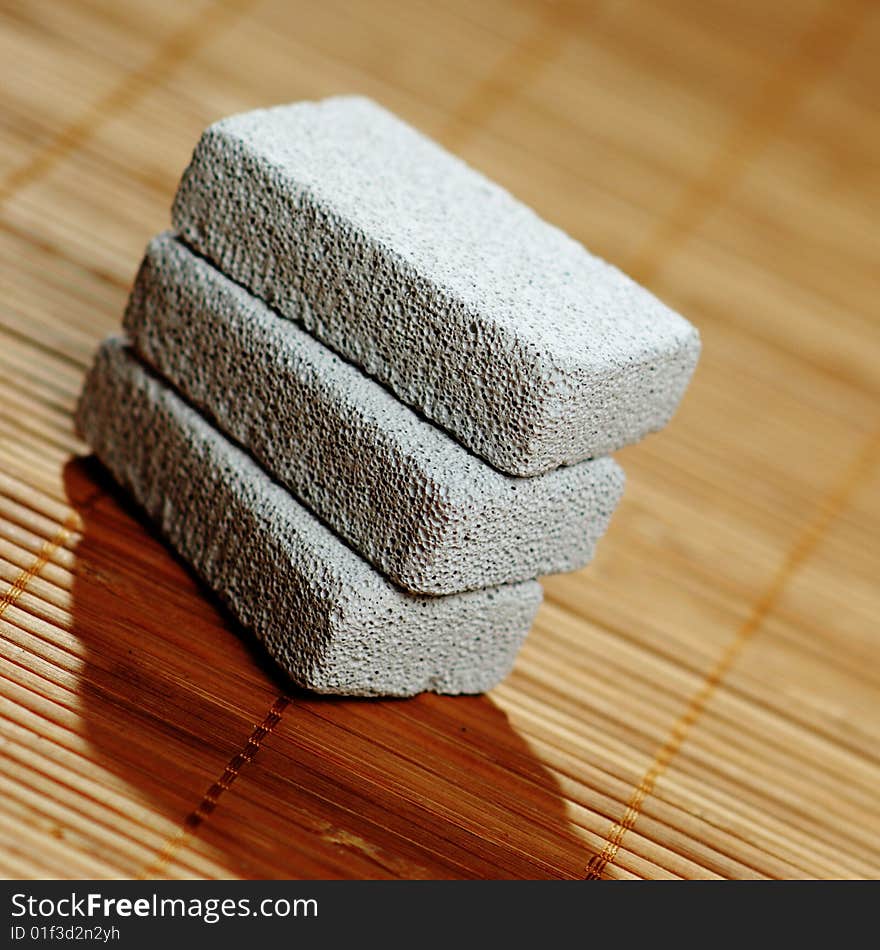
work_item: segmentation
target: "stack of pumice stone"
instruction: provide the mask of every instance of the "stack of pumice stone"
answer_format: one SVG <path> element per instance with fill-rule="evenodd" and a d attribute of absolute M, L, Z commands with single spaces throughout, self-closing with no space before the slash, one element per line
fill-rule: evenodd
<path fill-rule="evenodd" d="M 125 335 L 104 342 L 86 382 L 77 415 L 79 429 L 98 456 L 180 553 L 297 683 L 311 691 L 355 695 L 482 692 L 508 673 L 540 602 L 539 575 L 578 569 L 588 562 L 622 493 L 623 473 L 608 454 L 667 423 L 686 388 L 700 351 L 696 329 L 644 290 L 460 161 L 367 99 L 346 97 L 257 111 L 224 119 L 204 132 L 173 202 L 173 227 L 150 242 L 124 317 Z"/>

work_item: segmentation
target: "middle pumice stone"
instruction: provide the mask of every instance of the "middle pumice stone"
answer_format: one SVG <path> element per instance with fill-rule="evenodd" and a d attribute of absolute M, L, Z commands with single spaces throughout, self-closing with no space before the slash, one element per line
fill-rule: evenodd
<path fill-rule="evenodd" d="M 309 506 L 361 554 L 401 586 L 418 593 L 448 594 L 578 569 L 588 562 L 622 493 L 624 473 L 610 457 L 584 462 L 532 478 L 507 477 L 396 399 L 390 392 L 190 251 L 168 232 L 149 244 L 125 315 L 125 327 L 138 353 Z"/>

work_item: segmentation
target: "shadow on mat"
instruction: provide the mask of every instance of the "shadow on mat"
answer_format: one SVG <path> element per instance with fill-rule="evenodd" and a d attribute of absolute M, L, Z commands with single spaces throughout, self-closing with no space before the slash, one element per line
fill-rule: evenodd
<path fill-rule="evenodd" d="M 83 521 L 72 600 L 73 632 L 85 649 L 78 708 L 95 757 L 114 779 L 107 800 L 144 803 L 146 815 L 157 811 L 169 820 L 169 841 L 129 858 L 132 875 L 283 877 L 582 877 L 590 854 L 568 820 L 559 787 L 489 697 L 442 697 L 426 694 L 410 700 L 338 700 L 291 691 L 252 637 L 240 629 L 190 571 L 166 548 L 138 510 L 122 495 L 95 459 L 70 460 L 64 472 L 67 497 Z M 214 806 L 206 793 L 231 761 L 235 772 L 250 735 L 279 694 L 291 697 L 280 722 Z M 175 841 L 173 829 L 189 828 L 185 842 Z"/>

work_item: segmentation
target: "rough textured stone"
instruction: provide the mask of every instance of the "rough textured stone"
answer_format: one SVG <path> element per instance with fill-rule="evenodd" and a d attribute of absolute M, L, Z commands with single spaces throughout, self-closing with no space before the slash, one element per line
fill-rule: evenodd
<path fill-rule="evenodd" d="M 501 474 L 399 401 L 388 391 L 191 252 L 167 233 L 149 244 L 126 314 L 125 327 L 136 350 L 195 405 L 202 409 L 360 553 L 400 585 L 417 592 L 439 594 L 486 587 L 579 568 L 588 561 L 621 495 L 624 473 L 609 457 L 580 463 L 527 480 Z"/>
<path fill-rule="evenodd" d="M 690 379 L 700 349 L 696 329 L 619 271 L 598 258 L 482 176 L 366 98 L 337 98 L 245 113 L 222 120 L 204 132 L 181 183 L 173 209 L 173 223 L 188 243 L 287 317 L 300 320 L 307 329 L 502 470 L 525 477 L 612 451 L 667 423 Z"/>
<path fill-rule="evenodd" d="M 508 672 L 540 600 L 540 587 L 534 581 L 445 597 L 424 597 L 407 593 L 392 585 L 341 541 L 256 464 L 131 355 L 120 340 L 104 343 L 86 383 L 76 417 L 80 431 L 110 471 L 146 510 L 171 543 L 225 601 L 245 626 L 253 630 L 297 684 L 317 692 L 357 695 L 411 695 L 427 689 L 448 694 L 486 691 Z"/>

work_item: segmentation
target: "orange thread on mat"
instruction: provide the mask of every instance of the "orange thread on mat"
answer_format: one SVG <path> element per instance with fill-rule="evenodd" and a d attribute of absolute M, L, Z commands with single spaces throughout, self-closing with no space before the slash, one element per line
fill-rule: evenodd
<path fill-rule="evenodd" d="M 220 777 L 208 787 L 198 805 L 185 819 L 180 829 L 165 842 L 154 860 L 137 875 L 138 880 L 154 878 L 163 873 L 178 850 L 216 808 L 220 798 L 233 784 L 243 768 L 254 758 L 264 740 L 277 726 L 291 700 L 284 694 L 278 696 L 260 724 L 255 727 L 240 751 L 230 759 Z"/>
<path fill-rule="evenodd" d="M 79 529 L 80 523 L 79 515 L 74 511 L 64 522 L 54 537 L 45 541 L 31 565 L 20 572 L 9 588 L 0 599 L 0 618 L 9 607 L 14 605 L 25 591 L 33 578 L 39 574 L 59 548 L 63 547 L 70 535 Z"/>
<path fill-rule="evenodd" d="M 588 863 L 585 880 L 600 880 L 606 868 L 615 859 L 624 836 L 636 823 L 645 800 L 653 791 L 656 783 L 680 749 L 691 729 L 705 709 L 712 696 L 744 647 L 770 612 L 792 575 L 814 549 L 835 519 L 841 512 L 864 476 L 880 458 L 880 430 L 867 442 L 840 481 L 820 503 L 818 513 L 806 527 L 786 556 L 769 585 L 756 602 L 731 642 L 691 699 L 631 796 L 622 818 L 610 828 L 604 848 Z"/>
<path fill-rule="evenodd" d="M 60 160 L 83 145 L 104 122 L 126 109 L 151 88 L 169 71 L 178 65 L 215 35 L 228 19 L 240 15 L 254 0 L 228 0 L 215 6 L 213 19 L 208 17 L 204 9 L 199 9 L 159 47 L 155 55 L 143 66 L 126 75 L 122 81 L 94 104 L 79 118 L 61 130 L 49 144 L 26 164 L 14 170 L 0 182 L 0 203 L 5 202 L 19 190 L 43 176 Z"/>

